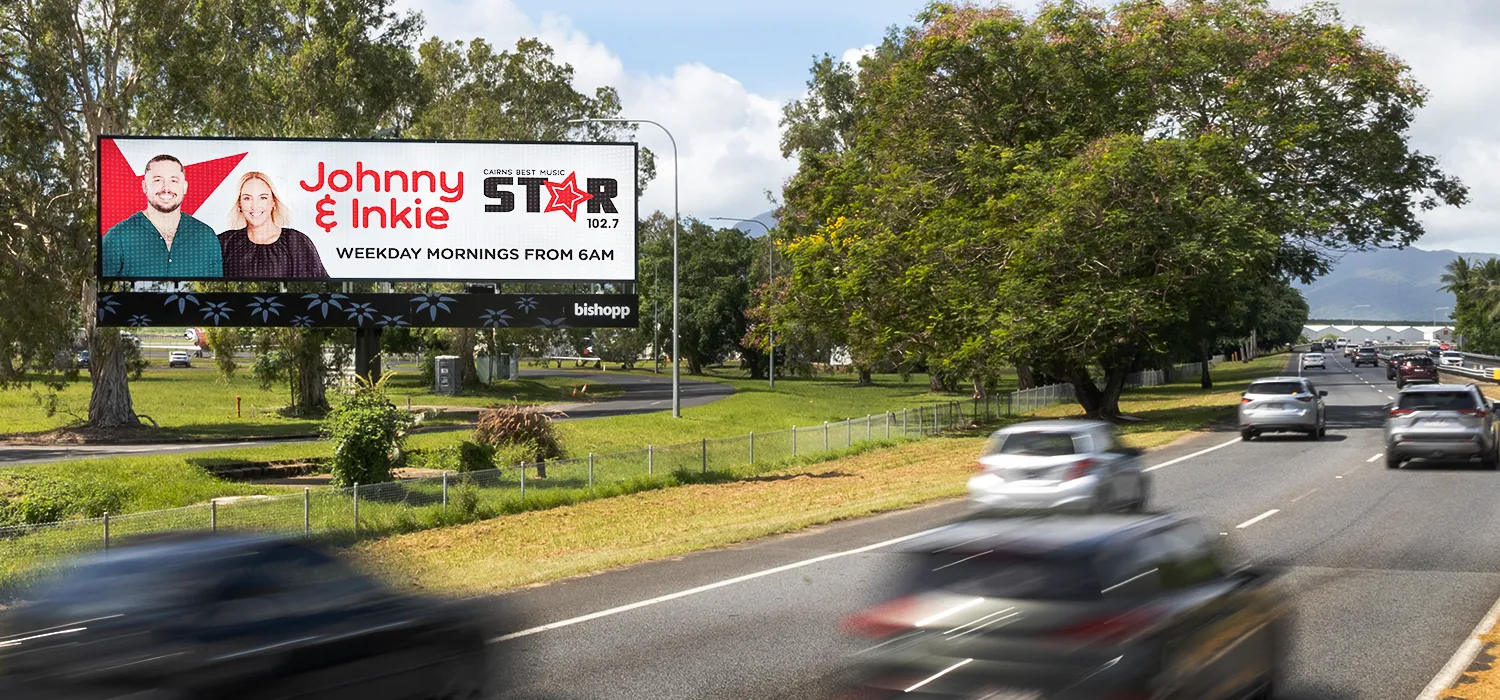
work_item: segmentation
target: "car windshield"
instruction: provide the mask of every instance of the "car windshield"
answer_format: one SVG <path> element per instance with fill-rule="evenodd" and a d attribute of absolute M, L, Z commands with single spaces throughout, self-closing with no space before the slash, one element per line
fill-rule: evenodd
<path fill-rule="evenodd" d="M 1458 359 L 1462 358 L 1462 354 L 1458 352 L 1449 351 L 1451 352 L 1445 352 L 1444 355 L 1445 358 L 1454 359 Z"/>
<path fill-rule="evenodd" d="M 1298 382 L 1258 382 L 1250 385 L 1247 392 L 1251 394 L 1288 395 L 1293 395 L 1305 392 L 1302 384 Z"/>
<path fill-rule="evenodd" d="M 996 598 L 1043 600 L 1097 600 L 1101 598 L 1100 576 L 1091 561 L 1079 558 L 1033 556 L 991 551 L 976 555 L 965 550 L 929 555 L 918 582 L 926 589 L 940 589 L 960 594 Z"/>
<path fill-rule="evenodd" d="M 1448 411 L 1477 408 L 1472 394 L 1466 391 L 1425 391 L 1405 393 L 1401 394 L 1398 407 L 1402 409 L 1418 411 L 1423 410 Z"/>
<path fill-rule="evenodd" d="M 992 440 L 986 455 L 1000 454 L 1037 456 L 1061 456 L 1075 454 L 1074 441 L 1071 433 L 1046 431 L 1015 432 L 998 436 Z"/>
<path fill-rule="evenodd" d="M 1361 348 L 1358 352 L 1363 355 L 1372 355 L 1376 354 L 1376 350 L 1372 348 Z"/>

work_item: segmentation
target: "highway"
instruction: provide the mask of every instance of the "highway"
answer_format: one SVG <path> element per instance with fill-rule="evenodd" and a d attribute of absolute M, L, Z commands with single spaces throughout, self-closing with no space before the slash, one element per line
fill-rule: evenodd
<path fill-rule="evenodd" d="M 1457 651 L 1500 594 L 1500 474 L 1461 464 L 1413 464 L 1402 470 L 1387 470 L 1382 459 L 1382 405 L 1397 393 L 1381 367 L 1355 369 L 1331 352 L 1327 372 L 1310 371 L 1320 389 L 1328 390 L 1329 437 L 1315 443 L 1299 436 L 1270 436 L 1245 444 L 1229 426 L 1148 454 L 1153 480 L 1153 509 L 1195 513 L 1216 531 L 1233 561 L 1249 560 L 1282 568 L 1297 594 L 1290 659 L 1278 697 L 1292 700 L 1415 699 Z M 717 551 L 706 552 L 497 596 L 489 604 L 512 618 L 493 636 L 491 649 L 506 662 L 494 681 L 511 697 L 556 700 L 576 698 L 829 698 L 840 687 L 849 652 L 866 645 L 838 633 L 839 620 L 884 598 L 906 564 L 891 542 L 942 524 L 964 510 L 962 503 L 945 503 Z"/>

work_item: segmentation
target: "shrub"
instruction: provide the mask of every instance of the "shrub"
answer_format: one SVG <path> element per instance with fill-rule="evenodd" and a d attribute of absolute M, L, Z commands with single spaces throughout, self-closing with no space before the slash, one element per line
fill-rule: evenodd
<path fill-rule="evenodd" d="M 487 446 L 465 440 L 460 443 L 422 451 L 420 455 L 419 465 L 425 468 L 461 472 L 477 471 L 494 468 L 494 449 Z"/>
<path fill-rule="evenodd" d="M 473 436 L 475 442 L 504 453 L 507 457 L 517 456 L 526 461 L 535 461 L 560 458 L 565 454 L 562 442 L 554 421 L 548 411 L 537 405 L 506 405 L 481 410 Z"/>
<path fill-rule="evenodd" d="M 334 485 L 343 486 L 391 481 L 391 472 L 405 438 L 405 432 L 412 422 L 412 416 L 389 401 L 383 389 L 388 374 L 376 383 L 358 377 L 355 388 L 327 415 L 321 426 L 322 437 L 335 443 L 331 471 Z"/>

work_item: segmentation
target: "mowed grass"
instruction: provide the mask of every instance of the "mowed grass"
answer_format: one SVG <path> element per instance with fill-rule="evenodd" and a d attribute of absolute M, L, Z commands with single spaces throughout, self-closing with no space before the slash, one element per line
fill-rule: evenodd
<path fill-rule="evenodd" d="M 163 430 L 147 439 L 203 438 L 208 439 L 316 434 L 318 425 L 317 419 L 286 417 L 280 414 L 290 401 L 286 387 L 278 385 L 268 392 L 243 368 L 227 381 L 219 377 L 210 360 L 198 359 L 190 369 L 150 369 L 130 384 L 134 411 L 155 421 Z M 503 403 L 551 403 L 596 400 L 620 394 L 618 386 L 590 382 L 588 400 L 569 396 L 577 382 L 569 377 L 528 378 L 475 389 L 458 397 L 433 394 L 417 373 L 396 373 L 386 384 L 393 403 L 404 407 L 408 400 L 416 406 L 485 406 Z M 0 435 L 35 433 L 81 424 L 86 420 L 91 387 L 87 372 L 81 372 L 77 381 L 67 383 L 57 395 L 57 411 L 49 417 L 40 400 L 47 391 L 43 386 L 0 390 Z M 470 421 L 473 414 L 437 415 L 434 423 Z"/>
<path fill-rule="evenodd" d="M 813 465 L 798 466 L 730 483 L 688 485 L 513 515 L 476 523 L 401 535 L 359 543 L 350 549 L 358 565 L 410 589 L 465 595 L 482 594 L 735 543 L 843 519 L 860 517 L 961 495 L 982 437 L 931 439 Z"/>

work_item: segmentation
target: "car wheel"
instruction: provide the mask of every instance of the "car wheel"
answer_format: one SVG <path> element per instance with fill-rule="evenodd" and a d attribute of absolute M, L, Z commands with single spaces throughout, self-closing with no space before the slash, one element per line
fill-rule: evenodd
<path fill-rule="evenodd" d="M 1326 437 L 1327 431 L 1326 424 L 1319 426 L 1315 434 L 1315 439 L 1322 439 Z"/>
<path fill-rule="evenodd" d="M 1401 469 L 1403 461 L 1400 456 L 1387 452 L 1385 459 L 1386 467 L 1389 469 Z"/>
<path fill-rule="evenodd" d="M 1246 429 L 1241 429 L 1241 437 L 1243 441 L 1251 441 L 1254 439 L 1255 435 L 1253 431 Z"/>

